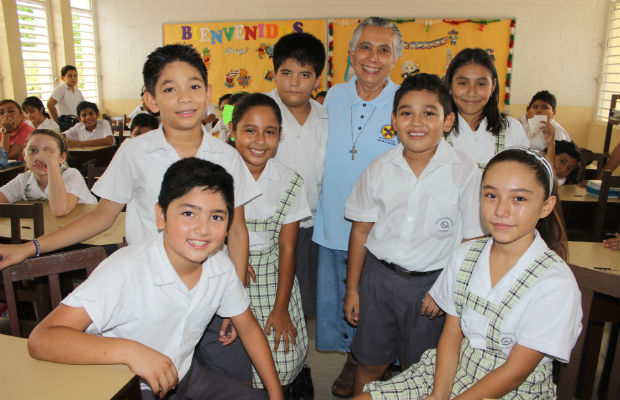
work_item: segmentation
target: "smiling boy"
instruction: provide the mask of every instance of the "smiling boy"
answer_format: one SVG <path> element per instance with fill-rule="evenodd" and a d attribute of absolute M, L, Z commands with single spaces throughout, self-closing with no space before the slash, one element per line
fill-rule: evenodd
<path fill-rule="evenodd" d="M 98 119 L 100 115 L 97 105 L 91 102 L 83 101 L 77 107 L 78 118 L 80 122 L 64 132 L 67 139 L 67 144 L 69 147 L 78 146 L 89 146 L 110 145 L 114 144 L 114 138 L 109 121 Z"/>
<path fill-rule="evenodd" d="M 421 73 L 406 79 L 395 95 L 391 120 L 401 142 L 397 147 L 372 161 L 355 184 L 345 206 L 345 217 L 353 221 L 350 235 L 344 312 L 348 322 L 358 327 L 350 349 L 358 362 L 354 383 L 354 394 L 359 394 L 366 383 L 379 379 L 397 356 L 403 369 L 415 363 L 426 349 L 436 346 L 443 324 L 443 318 L 435 318 L 439 310 L 427 293 L 449 259 L 452 250 L 464 239 L 482 235 L 479 217 L 478 194 L 481 173 L 471 161 L 459 155 L 442 137 L 450 130 L 454 119 L 448 90 L 438 76 Z"/>
<path fill-rule="evenodd" d="M 229 258 L 219 250 L 226 236 L 234 206 L 233 179 L 221 166 L 195 158 L 187 158 L 173 164 L 165 174 L 155 211 L 159 234 L 143 243 L 123 248 L 101 263 L 94 273 L 35 328 L 27 344 L 32 357 L 50 361 L 74 364 L 125 364 L 142 379 L 142 398 L 153 398 L 149 390 L 163 398 L 170 393 L 167 399 L 208 398 L 215 395 L 230 398 L 263 398 L 264 394 L 209 370 L 193 360 L 194 348 L 215 312 L 224 317 L 230 317 L 249 355 L 261 376 L 270 398 L 283 398 L 267 341 L 249 308 L 249 299 Z"/>

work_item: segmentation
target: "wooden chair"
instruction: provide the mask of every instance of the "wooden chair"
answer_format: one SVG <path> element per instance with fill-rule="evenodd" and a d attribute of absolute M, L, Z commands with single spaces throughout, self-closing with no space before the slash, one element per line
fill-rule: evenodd
<path fill-rule="evenodd" d="M 96 166 L 95 160 L 89 160 L 86 164 L 87 173 L 86 178 L 86 183 L 88 188 L 91 189 L 94 184 L 98 179 L 105 171 L 107 167 L 101 166 Z"/>
<path fill-rule="evenodd" d="M 620 176 L 611 176 L 611 170 L 603 170 L 600 191 L 596 209 L 594 223 L 592 232 L 591 241 L 600 242 L 603 238 L 603 232 L 609 191 L 610 187 L 616 188 L 620 187 Z"/>
<path fill-rule="evenodd" d="M 581 151 L 581 163 L 582 167 L 580 172 L 579 181 L 595 179 L 599 179 L 599 175 L 606 160 L 605 154 L 601 153 L 595 153 L 588 151 Z M 597 169 L 589 169 L 585 167 L 590 164 L 596 160 L 597 165 Z"/>
<path fill-rule="evenodd" d="M 44 235 L 44 220 L 43 207 L 42 203 L 33 203 L 31 204 L 0 204 L 0 218 L 10 218 L 11 222 L 11 243 L 21 243 L 21 219 L 33 219 L 33 231 L 34 237 L 38 237 Z"/>
<path fill-rule="evenodd" d="M 105 250 L 101 247 L 90 247 L 88 248 L 67 252 L 57 253 L 36 258 L 28 259 L 18 264 L 5 268 L 2 272 L 2 277 L 6 293 L 11 334 L 15 336 L 21 336 L 22 330 L 22 325 L 28 326 L 19 320 L 15 295 L 14 282 L 43 277 L 47 277 L 49 288 L 51 310 L 59 304 L 62 298 L 59 275 L 61 273 L 81 270 L 85 270 L 88 276 L 98 264 L 106 258 Z M 38 320 L 43 319 L 45 315 L 38 315 Z"/>
<path fill-rule="evenodd" d="M 614 119 L 614 111 L 616 108 L 617 103 L 620 98 L 620 94 L 612 94 L 611 99 L 608 119 L 608 123 L 606 129 L 605 138 L 604 142 L 603 153 L 607 158 L 609 155 L 610 147 L 613 125 L 620 125 L 620 119 L 616 116 Z"/>

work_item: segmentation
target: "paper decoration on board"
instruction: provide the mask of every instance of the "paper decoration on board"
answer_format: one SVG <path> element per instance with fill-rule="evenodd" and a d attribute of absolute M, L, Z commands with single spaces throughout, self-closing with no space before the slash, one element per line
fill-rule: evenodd
<path fill-rule="evenodd" d="M 203 61 L 207 70 L 208 71 L 210 67 L 210 49 L 207 47 L 206 47 L 202 49 Z"/>
<path fill-rule="evenodd" d="M 275 75 L 274 71 L 270 69 L 270 70 L 267 71 L 264 76 L 264 79 L 270 82 L 274 81 Z"/>
<path fill-rule="evenodd" d="M 258 58 L 261 59 L 269 58 L 269 59 L 273 58 L 273 46 L 270 45 L 265 43 L 261 43 L 257 49 Z"/>
<path fill-rule="evenodd" d="M 412 76 L 419 72 L 420 72 L 419 63 L 418 63 L 413 60 L 409 59 L 402 62 L 401 68 L 402 72 L 401 77 L 404 79 Z"/>
<path fill-rule="evenodd" d="M 247 88 L 251 83 L 251 76 L 248 75 L 248 71 L 244 68 L 243 68 L 239 70 L 239 73 L 237 77 L 237 84 L 243 88 Z"/>

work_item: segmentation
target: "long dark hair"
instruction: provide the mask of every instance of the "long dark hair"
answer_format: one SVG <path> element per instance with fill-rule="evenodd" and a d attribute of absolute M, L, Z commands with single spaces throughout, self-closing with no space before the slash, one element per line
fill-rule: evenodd
<path fill-rule="evenodd" d="M 47 113 L 43 104 L 41 100 L 37 97 L 33 96 L 30 96 L 25 98 L 22 104 L 22 109 L 29 107 L 37 109 L 43 114 L 45 118 L 50 118 L 49 114 Z"/>
<path fill-rule="evenodd" d="M 543 161 L 542 156 L 535 155 L 533 151 L 517 148 L 510 148 L 495 155 L 489 162 L 483 173 L 482 177 L 483 181 L 486 173 L 493 165 L 502 162 L 512 161 L 520 163 L 530 168 L 534 172 L 537 182 L 545 189 L 545 200 L 552 196 L 556 196 L 556 203 L 552 212 L 547 216 L 538 220 L 536 227 L 548 247 L 554 251 L 566 261 L 568 256 L 567 239 L 558 193 L 558 186 L 557 182 L 549 172 Z M 551 187 L 550 179 L 554 179 Z"/>
<path fill-rule="evenodd" d="M 495 84 L 495 87 L 487 103 L 484 107 L 480 121 L 477 121 L 478 125 L 484 117 L 487 121 L 487 130 L 497 137 L 502 128 L 506 127 L 508 123 L 507 116 L 499 111 L 499 88 L 498 75 L 493 61 L 487 52 L 480 48 L 466 48 L 459 52 L 451 61 L 446 72 L 445 79 L 447 86 L 451 89 L 452 85 L 452 81 L 457 70 L 461 67 L 468 64 L 477 64 L 486 68 L 490 73 Z M 453 129 L 455 135 L 459 134 L 458 118 L 455 118 Z M 453 109 L 457 110 L 456 105 L 453 100 Z"/>

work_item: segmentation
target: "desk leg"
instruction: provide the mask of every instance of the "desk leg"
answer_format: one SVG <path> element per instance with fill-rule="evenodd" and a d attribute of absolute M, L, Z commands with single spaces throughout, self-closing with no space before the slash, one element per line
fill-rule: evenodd
<path fill-rule="evenodd" d="M 613 358 L 613 362 L 611 371 L 610 375 L 609 384 L 606 396 L 607 400 L 617 399 L 620 398 L 620 382 L 618 378 L 620 375 L 620 335 L 618 335 L 616 342 L 616 346 Z"/>
<path fill-rule="evenodd" d="M 558 400 L 570 400 L 574 399 L 578 380 L 579 369 L 581 364 L 584 345 L 591 308 L 594 292 L 590 289 L 579 288 L 581 289 L 583 317 L 582 322 L 582 331 L 572 351 L 568 365 L 562 368 L 559 379 L 558 386 Z"/>

